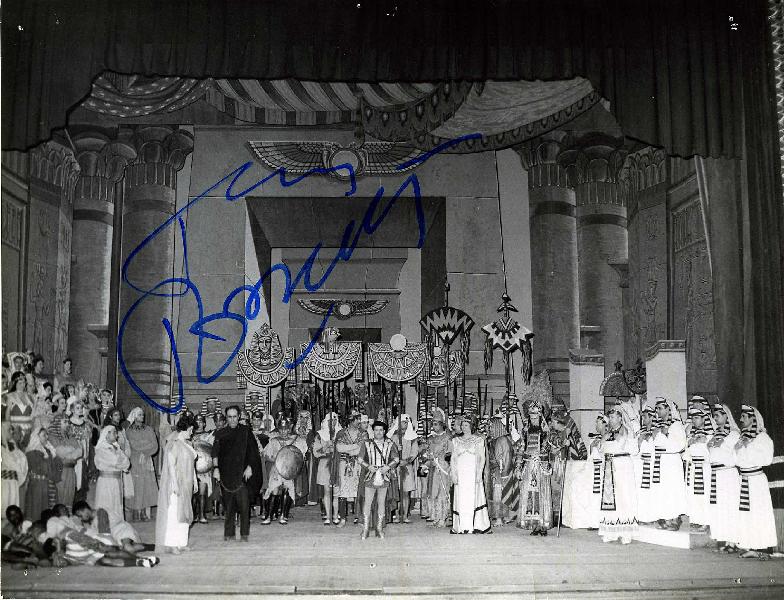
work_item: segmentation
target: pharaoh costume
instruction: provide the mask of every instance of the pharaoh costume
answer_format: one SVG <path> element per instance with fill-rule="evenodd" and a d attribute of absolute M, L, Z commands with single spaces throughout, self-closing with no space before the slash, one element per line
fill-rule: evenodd
<path fill-rule="evenodd" d="M 158 493 L 155 544 L 158 551 L 164 547 L 181 548 L 187 546 L 189 529 L 193 520 L 192 495 L 198 490 L 196 481 L 195 464 L 198 452 L 192 447 L 187 438 L 187 432 L 178 432 L 177 436 L 166 444 L 161 465 L 160 489 Z"/>
<path fill-rule="evenodd" d="M 483 477 L 486 457 L 485 438 L 472 434 L 454 438 L 452 442 L 453 448 L 451 462 L 451 478 L 454 484 L 453 522 L 452 533 L 486 533 L 490 531 L 490 522 Z"/>
<path fill-rule="evenodd" d="M 706 526 L 709 522 L 709 485 L 711 476 L 710 457 L 708 445 L 709 430 L 704 423 L 711 417 L 701 404 L 693 408 L 690 415 L 703 418 L 703 424 L 699 427 L 691 426 L 689 434 L 684 459 L 686 470 L 687 494 L 687 503 L 690 526 Z"/>
<path fill-rule="evenodd" d="M 25 483 L 28 473 L 28 462 L 25 453 L 20 450 L 16 442 L 11 439 L 10 430 L 4 423 L 2 439 L 0 441 L 2 448 L 2 470 L 0 488 L 1 515 L 5 515 L 6 508 L 11 505 L 22 506 L 22 499 L 20 495 L 20 487 Z"/>
<path fill-rule="evenodd" d="M 427 438 L 428 447 L 425 455 L 429 466 L 426 488 L 429 509 L 428 522 L 434 522 L 436 527 L 445 527 L 451 511 L 451 488 L 450 467 L 447 457 L 452 454 L 451 436 L 446 429 L 440 434 L 432 433 Z M 437 408 L 433 410 L 434 420 L 438 419 L 446 426 L 446 418 L 443 409 Z"/>
<path fill-rule="evenodd" d="M 355 504 L 358 493 L 360 469 L 357 460 L 362 442 L 367 438 L 367 432 L 358 427 L 349 426 L 341 430 L 336 436 L 336 447 L 339 455 L 338 472 L 338 482 L 337 493 L 339 500 L 339 512 L 341 519 L 346 519 L 348 514 L 348 504 Z M 358 413 L 353 412 L 350 416 L 351 420 L 359 416 Z"/>
<path fill-rule="evenodd" d="M 735 447 L 736 455 L 736 462 L 740 478 L 740 490 L 735 534 L 731 537 L 736 538 L 738 547 L 751 550 L 761 550 L 777 546 L 777 535 L 768 479 L 762 468 L 771 464 L 774 456 L 773 442 L 766 432 L 763 419 L 759 411 L 754 407 L 743 405 L 741 411 L 752 419 L 750 424 L 743 428 L 740 438 Z"/>
<path fill-rule="evenodd" d="M 491 497 L 490 504 L 490 518 L 494 520 L 496 525 L 512 521 L 516 516 L 519 505 L 519 486 L 514 474 L 515 455 L 511 437 L 506 431 L 503 417 L 496 416 L 490 420 L 489 427 L 488 452 Z"/>
<path fill-rule="evenodd" d="M 655 518 L 660 521 L 659 526 L 678 531 L 680 524 L 680 516 L 688 511 L 682 456 L 686 443 L 686 435 L 679 411 L 675 403 L 663 398 L 657 398 L 656 407 L 662 407 L 665 412 L 661 426 L 654 436 L 654 458 L 651 488 L 651 504 L 655 509 Z"/>
<path fill-rule="evenodd" d="M 124 520 L 123 499 L 123 483 L 122 479 L 123 473 L 130 468 L 130 461 L 128 457 L 116 442 L 110 443 L 107 438 L 107 433 L 115 426 L 107 425 L 102 430 L 95 451 L 95 465 L 99 472 L 95 493 L 94 509 L 103 508 L 107 511 L 111 522 Z"/>
<path fill-rule="evenodd" d="M 529 409 L 529 422 L 521 440 L 516 459 L 517 468 L 521 470 L 519 482 L 520 488 L 520 507 L 518 515 L 518 527 L 533 530 L 532 535 L 541 532 L 546 535 L 546 531 L 553 526 L 553 511 L 551 487 L 550 443 L 548 433 L 540 425 L 532 425 L 531 416 L 541 415 L 541 406 L 534 402 Z"/>
<path fill-rule="evenodd" d="M 158 452 L 158 441 L 154 431 L 150 426 L 138 421 L 143 413 L 142 408 L 136 407 L 128 415 L 129 424 L 126 430 L 126 434 L 131 452 L 130 459 L 134 493 L 133 497 L 129 499 L 128 508 L 133 511 L 145 511 L 158 503 L 158 487 L 152 457 Z"/>
<path fill-rule="evenodd" d="M 717 427 L 713 437 L 708 441 L 708 446 L 711 470 L 709 492 L 708 522 L 712 539 L 732 545 L 738 543 L 735 538 L 738 509 L 738 500 L 740 493 L 740 478 L 736 465 L 735 445 L 740 440 L 740 432 L 728 405 L 716 404 L 713 409 L 714 414 L 720 412 L 726 415 L 727 422 L 721 427 Z"/>
<path fill-rule="evenodd" d="M 621 416 L 621 424 L 619 428 L 608 432 L 600 447 L 604 460 L 601 495 L 601 516 L 599 524 L 599 534 L 604 542 L 610 542 L 619 539 L 624 544 L 630 543 L 638 527 L 637 516 L 637 493 L 632 456 L 638 453 L 637 441 L 628 425 L 627 414 L 618 408 L 610 410 Z"/>

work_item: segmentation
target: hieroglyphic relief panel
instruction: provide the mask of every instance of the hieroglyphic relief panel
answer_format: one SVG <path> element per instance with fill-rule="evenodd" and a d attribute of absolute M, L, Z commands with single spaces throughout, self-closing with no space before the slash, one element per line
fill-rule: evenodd
<path fill-rule="evenodd" d="M 22 344 L 21 317 L 23 297 L 22 291 L 23 255 L 25 221 L 25 209 L 23 205 L 12 200 L 10 194 L 3 193 L 2 202 L 1 228 L 2 250 L 2 331 L 3 343 L 6 348 Z"/>
<path fill-rule="evenodd" d="M 70 292 L 71 250 L 72 216 L 70 205 L 65 204 L 60 209 L 56 281 L 55 285 L 54 346 L 54 353 L 52 359 L 52 368 L 59 368 L 67 353 Z"/>
<path fill-rule="evenodd" d="M 694 194 L 672 209 L 671 220 L 671 251 L 673 270 L 671 279 L 672 287 L 672 339 L 686 339 L 687 383 L 687 393 L 708 396 L 716 393 L 716 361 L 714 340 L 712 280 L 699 197 Z"/>
<path fill-rule="evenodd" d="M 626 349 L 625 356 L 626 364 L 632 365 L 639 358 L 644 358 L 646 349 L 658 341 L 667 338 L 667 316 L 668 294 L 666 196 L 662 188 L 651 188 L 640 195 L 629 225 L 629 296 L 631 327 L 626 333 Z"/>

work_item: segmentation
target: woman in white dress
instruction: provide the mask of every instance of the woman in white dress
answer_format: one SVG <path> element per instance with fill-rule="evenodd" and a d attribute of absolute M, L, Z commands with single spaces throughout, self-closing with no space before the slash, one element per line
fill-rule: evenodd
<path fill-rule="evenodd" d="M 112 523 L 124 520 L 123 499 L 123 474 L 128 472 L 130 468 L 130 460 L 118 443 L 117 429 L 112 425 L 106 425 L 101 431 L 100 436 L 95 448 L 95 466 L 99 473 L 96 485 L 94 506 L 95 510 L 102 508 L 106 510 Z"/>
<path fill-rule="evenodd" d="M 486 458 L 485 439 L 474 434 L 476 423 L 465 417 L 461 421 L 462 436 L 453 438 L 453 450 L 450 467 L 452 481 L 454 485 L 453 521 L 451 533 L 491 533 L 491 528 L 485 492 L 483 474 Z"/>
<path fill-rule="evenodd" d="M 737 530 L 734 536 L 739 547 L 748 550 L 742 557 L 767 557 L 758 551 L 777 546 L 777 533 L 768 480 L 762 468 L 771 464 L 774 456 L 773 442 L 766 432 L 762 416 L 756 408 L 744 404 L 741 409 L 740 423 L 742 433 L 735 447 L 737 465 L 740 477 L 739 509 L 737 520 Z"/>
<path fill-rule="evenodd" d="M 192 495 L 198 491 L 195 467 L 197 452 L 191 444 L 190 439 L 196 426 L 195 416 L 185 413 L 178 421 L 176 427 L 177 434 L 164 447 L 157 507 L 156 532 L 156 551 L 164 547 L 167 553 L 179 554 L 188 548 L 188 535 L 193 519 Z"/>
<path fill-rule="evenodd" d="M 716 431 L 708 443 L 711 467 L 711 477 L 709 489 L 709 524 L 711 536 L 717 543 L 716 551 L 725 552 L 737 552 L 737 543 L 734 524 L 737 520 L 738 502 L 740 491 L 740 478 L 736 465 L 735 446 L 740 437 L 740 431 L 728 406 L 721 404 L 715 404 L 712 410 Z"/>
<path fill-rule="evenodd" d="M 599 532 L 603 542 L 610 542 L 620 539 L 622 544 L 629 544 L 638 527 L 637 516 L 637 490 L 632 457 L 638 453 L 637 441 L 627 420 L 626 413 L 617 405 L 608 411 L 609 430 L 602 441 L 599 449 L 604 458 L 604 464 L 602 484 Z"/>

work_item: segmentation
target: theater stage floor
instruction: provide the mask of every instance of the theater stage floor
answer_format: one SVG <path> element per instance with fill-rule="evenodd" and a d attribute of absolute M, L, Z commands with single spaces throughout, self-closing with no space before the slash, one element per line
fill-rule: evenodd
<path fill-rule="evenodd" d="M 638 543 L 627 546 L 601 543 L 596 532 L 563 529 L 560 537 L 530 537 L 511 525 L 484 536 L 457 536 L 427 526 L 418 516 L 411 525 L 388 525 L 386 539 L 360 540 L 360 526 L 349 525 L 342 530 L 321 526 L 317 507 L 295 508 L 289 526 L 263 526 L 252 520 L 250 543 L 222 542 L 222 522 L 198 525 L 191 529 L 192 551 L 179 556 L 161 555 L 161 564 L 153 569 L 134 568 L 75 567 L 18 572 L 2 568 L 2 596 L 9 598 L 32 597 L 166 598 L 207 597 L 228 594 L 239 596 L 264 595 L 272 597 L 295 594 L 301 597 L 330 594 L 351 595 L 352 599 L 366 595 L 435 597 L 594 598 L 784 598 L 784 560 L 761 561 L 714 554 L 707 549 L 679 550 Z M 139 525 L 144 540 L 153 540 L 153 523 Z"/>

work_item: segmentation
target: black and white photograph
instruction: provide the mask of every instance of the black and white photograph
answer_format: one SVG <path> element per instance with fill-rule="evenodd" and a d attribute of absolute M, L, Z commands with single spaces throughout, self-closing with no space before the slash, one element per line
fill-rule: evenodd
<path fill-rule="evenodd" d="M 0 285 L 2 377 L 0 597 L 19 599 L 361 598 L 486 600 L 781 599 L 784 589 L 784 0 L 6 0 L 2 5 Z"/>

